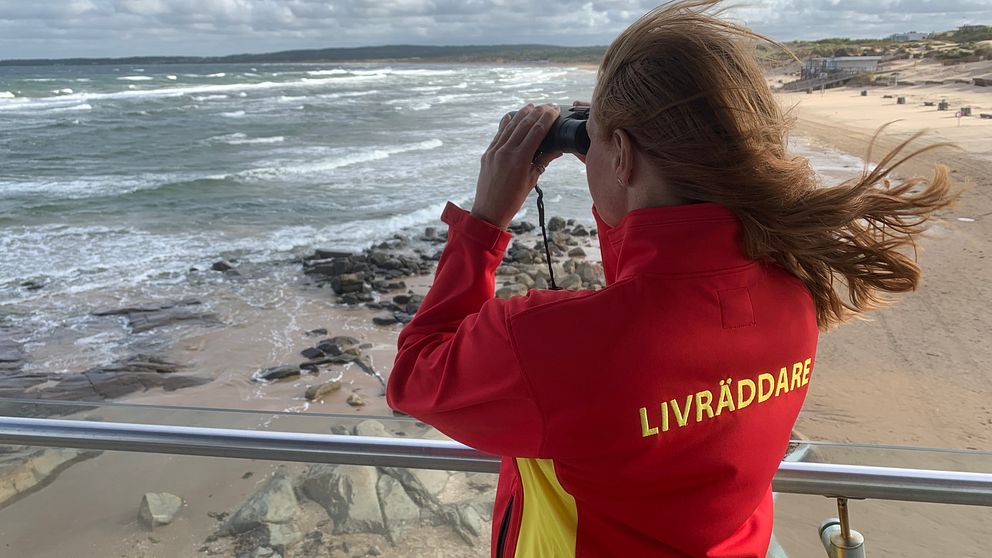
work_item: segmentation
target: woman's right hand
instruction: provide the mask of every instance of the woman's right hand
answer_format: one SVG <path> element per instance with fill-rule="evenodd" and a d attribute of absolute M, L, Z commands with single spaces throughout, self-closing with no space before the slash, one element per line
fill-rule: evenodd
<path fill-rule="evenodd" d="M 591 103 L 586 101 L 580 101 L 576 100 L 572 102 L 572 106 L 591 106 Z M 575 153 L 576 158 L 585 165 L 586 162 L 586 156 L 582 154 Z"/>

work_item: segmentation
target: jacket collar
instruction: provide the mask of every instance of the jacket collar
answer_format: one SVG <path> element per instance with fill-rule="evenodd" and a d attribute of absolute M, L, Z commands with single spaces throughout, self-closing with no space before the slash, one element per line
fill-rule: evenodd
<path fill-rule="evenodd" d="M 743 248 L 743 229 L 736 215 L 726 207 L 713 203 L 698 203 L 685 205 L 647 208 L 630 211 L 614 229 L 606 224 L 593 207 L 593 213 L 597 223 L 603 263 L 607 284 L 641 273 L 672 275 L 701 273 L 737 267 L 753 263 L 745 254 Z"/>

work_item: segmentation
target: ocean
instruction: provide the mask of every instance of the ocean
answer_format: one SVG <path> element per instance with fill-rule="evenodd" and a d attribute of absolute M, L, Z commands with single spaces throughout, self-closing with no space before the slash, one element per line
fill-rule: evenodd
<path fill-rule="evenodd" d="M 588 69 L 541 66 L 314 64 L 305 65 L 183 65 L 0 67 L 0 324 L 16 328 L 27 347 L 37 349 L 27 368 L 63 373 L 134 349 L 125 332 L 97 325 L 91 312 L 110 306 L 193 297 L 211 302 L 220 288 L 254 306 L 285 302 L 284 284 L 300 270 L 288 264 L 316 247 L 359 249 L 397 233 L 409 233 L 435 224 L 446 201 L 469 203 L 474 192 L 479 159 L 503 114 L 528 102 L 570 103 L 590 96 L 596 74 Z M 556 161 L 542 179 L 549 214 L 592 223 L 583 166 L 569 156 Z M 792 145 L 826 175 L 849 176 L 861 170 L 859 158 L 813 149 L 800 140 Z M 201 271 L 222 258 L 266 266 L 235 287 Z M 43 349 L 55 339 L 87 358 L 62 358 Z M 520 217 L 537 219 L 530 201 Z"/>

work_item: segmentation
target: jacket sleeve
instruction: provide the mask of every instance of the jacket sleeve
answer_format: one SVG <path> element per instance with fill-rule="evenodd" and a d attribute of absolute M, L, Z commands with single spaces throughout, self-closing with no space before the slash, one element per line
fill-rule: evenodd
<path fill-rule="evenodd" d="M 402 331 L 398 340 L 398 352 L 387 386 L 387 401 L 390 407 L 418 418 L 458 441 L 488 453 L 524 457 L 537 456 L 542 442 L 544 423 L 532 390 L 519 364 L 507 317 L 507 301 L 494 299 L 495 272 L 511 237 L 509 233 L 449 203 L 443 212 L 442 220 L 449 225 L 448 242 L 437 267 L 434 283 L 413 319 Z"/>

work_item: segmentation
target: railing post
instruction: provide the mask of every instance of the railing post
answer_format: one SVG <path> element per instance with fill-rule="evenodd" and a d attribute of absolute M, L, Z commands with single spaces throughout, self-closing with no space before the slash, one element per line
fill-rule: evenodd
<path fill-rule="evenodd" d="M 848 505 L 848 498 L 837 498 L 838 513 L 839 518 L 832 518 L 823 522 L 819 529 L 820 537 L 828 556 L 832 558 L 865 558 L 864 537 L 860 532 L 851 529 L 850 524 Z"/>

